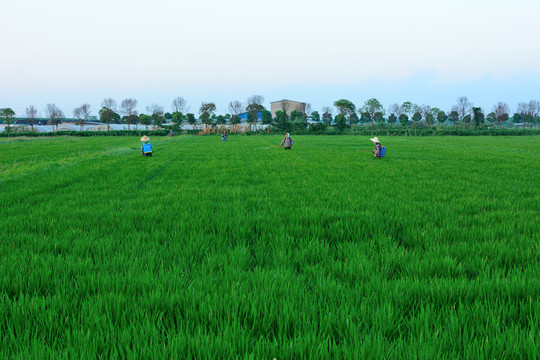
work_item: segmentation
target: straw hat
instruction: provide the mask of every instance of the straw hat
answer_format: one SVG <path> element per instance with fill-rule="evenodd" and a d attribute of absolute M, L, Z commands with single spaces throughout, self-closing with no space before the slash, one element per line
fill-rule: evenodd
<path fill-rule="evenodd" d="M 375 143 L 380 142 L 378 138 L 379 137 L 376 137 L 369 139 Z"/>
<path fill-rule="evenodd" d="M 148 136 L 147 137 L 146 135 L 142 137 L 141 140 L 142 141 L 149 141 L 150 140 Z"/>

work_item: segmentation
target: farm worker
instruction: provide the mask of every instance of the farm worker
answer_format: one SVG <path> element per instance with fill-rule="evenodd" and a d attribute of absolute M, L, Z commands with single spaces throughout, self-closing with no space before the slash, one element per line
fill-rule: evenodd
<path fill-rule="evenodd" d="M 152 156 L 152 145 L 151 145 L 149 137 L 145 135 L 141 139 L 141 152 L 143 156 Z"/>
<path fill-rule="evenodd" d="M 227 135 L 225 131 L 223 134 L 222 132 L 222 141 L 226 141 L 227 139 Z"/>
<path fill-rule="evenodd" d="M 284 145 L 285 150 L 291 150 L 291 149 L 293 142 L 292 138 L 290 138 L 289 133 L 286 133 L 285 137 L 279 146 L 282 147 L 280 146 Z"/>
<path fill-rule="evenodd" d="M 379 140 L 378 137 L 373 137 L 375 138 L 369 139 L 374 143 L 375 147 L 375 148 L 373 152 L 374 153 L 374 157 L 377 158 L 381 157 L 381 145 Z"/>

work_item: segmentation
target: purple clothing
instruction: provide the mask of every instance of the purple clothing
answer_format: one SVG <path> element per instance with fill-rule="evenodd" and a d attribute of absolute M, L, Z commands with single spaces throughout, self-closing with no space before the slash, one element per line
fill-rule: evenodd
<path fill-rule="evenodd" d="M 283 139 L 283 140 L 280 145 L 281 147 L 284 143 L 286 149 L 287 148 L 291 148 L 291 147 L 293 143 L 293 142 L 292 138 L 291 138 L 287 136 Z"/>
<path fill-rule="evenodd" d="M 374 153 L 374 157 L 381 157 L 381 145 L 378 141 L 376 144 L 375 142 L 375 148 L 373 152 Z"/>

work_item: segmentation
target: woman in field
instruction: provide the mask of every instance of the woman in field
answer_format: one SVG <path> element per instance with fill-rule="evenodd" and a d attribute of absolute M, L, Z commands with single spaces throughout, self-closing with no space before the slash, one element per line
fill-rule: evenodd
<path fill-rule="evenodd" d="M 378 137 L 373 137 L 375 138 L 370 139 L 373 143 L 374 141 L 375 148 L 373 151 L 375 159 L 381 157 L 381 145 L 379 141 Z"/>
<path fill-rule="evenodd" d="M 151 145 L 149 137 L 145 135 L 141 139 L 141 152 L 143 156 L 152 156 L 152 145 Z"/>
<path fill-rule="evenodd" d="M 283 144 L 285 150 L 291 150 L 291 149 L 293 142 L 292 138 L 290 138 L 289 133 L 286 133 L 285 137 L 279 146 L 281 147 Z"/>

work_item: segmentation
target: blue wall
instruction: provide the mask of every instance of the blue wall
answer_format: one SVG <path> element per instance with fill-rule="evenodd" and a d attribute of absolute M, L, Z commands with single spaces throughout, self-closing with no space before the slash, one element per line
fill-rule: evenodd
<path fill-rule="evenodd" d="M 248 118 L 248 113 L 246 112 L 244 113 L 242 113 L 238 115 L 241 120 L 247 120 Z M 257 112 L 257 120 L 262 120 L 262 112 Z"/>

